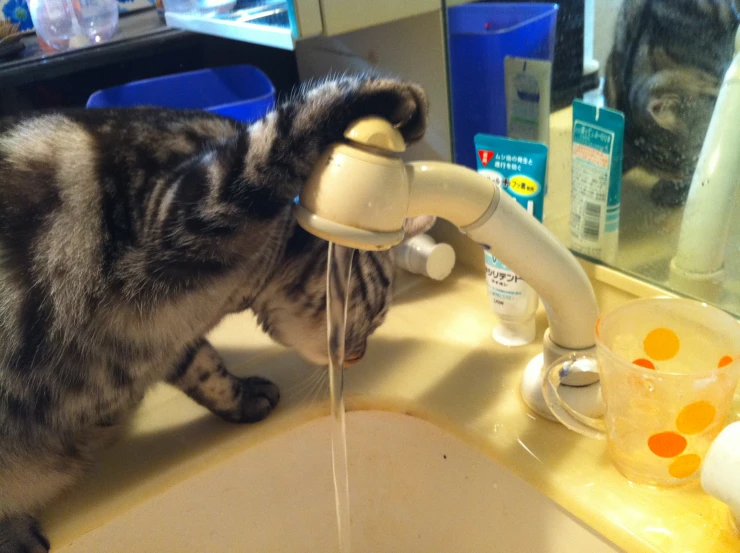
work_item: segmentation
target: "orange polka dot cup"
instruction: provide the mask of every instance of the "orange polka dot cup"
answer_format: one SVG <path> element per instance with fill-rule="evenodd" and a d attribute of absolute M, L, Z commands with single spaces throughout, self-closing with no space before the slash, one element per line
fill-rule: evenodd
<path fill-rule="evenodd" d="M 633 482 L 665 486 L 680 485 L 699 477 L 699 470 L 710 445 L 725 425 L 740 375 L 740 323 L 725 312 L 702 303 L 684 299 L 657 298 L 633 301 L 601 317 L 596 326 L 596 356 L 605 411 L 603 419 L 594 419 L 577 412 L 563 402 L 557 391 L 561 381 L 572 371 L 595 366 L 595 360 L 592 354 L 573 354 L 557 361 L 549 368 L 543 389 L 546 401 L 556 417 L 568 427 L 585 435 L 606 439 L 611 458 L 617 469 Z"/>

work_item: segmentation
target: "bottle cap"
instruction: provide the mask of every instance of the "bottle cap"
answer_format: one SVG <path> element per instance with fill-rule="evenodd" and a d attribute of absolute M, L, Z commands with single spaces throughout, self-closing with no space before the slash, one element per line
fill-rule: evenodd
<path fill-rule="evenodd" d="M 513 347 L 522 346 L 530 343 L 536 338 L 536 325 L 535 316 L 528 319 L 519 321 L 509 320 L 502 320 L 499 325 L 494 328 L 492 333 L 494 340 L 503 345 L 509 347 Z"/>
<path fill-rule="evenodd" d="M 429 253 L 426 262 L 426 274 L 431 278 L 438 281 L 446 278 L 451 272 L 455 265 L 456 258 L 454 250 L 449 244 L 443 243 L 439 243 L 434 246 Z"/>
<path fill-rule="evenodd" d="M 435 280 L 443 280 L 450 274 L 454 267 L 456 259 L 454 249 L 447 243 L 436 243 L 429 235 L 421 234 L 408 239 L 396 247 L 397 262 L 400 267 L 413 273 L 427 276 Z"/>

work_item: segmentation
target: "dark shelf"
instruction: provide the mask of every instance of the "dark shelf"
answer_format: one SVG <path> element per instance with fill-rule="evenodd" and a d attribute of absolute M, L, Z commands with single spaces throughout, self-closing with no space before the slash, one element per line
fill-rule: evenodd
<path fill-rule="evenodd" d="M 192 36 L 190 32 L 167 27 L 161 20 L 155 9 L 148 9 L 120 16 L 117 32 L 108 42 L 51 54 L 44 54 L 34 34 L 22 37 L 25 48 L 18 57 L 0 63 L 0 88 L 23 85 L 31 82 L 53 78 L 68 74 L 130 59 L 141 55 L 142 51 L 161 51 L 177 47 L 185 40 Z"/>

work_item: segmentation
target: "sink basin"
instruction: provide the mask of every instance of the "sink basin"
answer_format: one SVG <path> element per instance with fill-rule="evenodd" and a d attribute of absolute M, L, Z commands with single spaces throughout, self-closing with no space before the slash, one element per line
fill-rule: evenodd
<path fill-rule="evenodd" d="M 407 415 L 373 410 L 349 412 L 347 416 L 353 553 L 443 552 L 530 553 L 609 553 L 621 550 L 587 528 L 515 474 L 455 436 L 426 421 Z M 188 553 L 249 551 L 307 553 L 334 551 L 338 549 L 330 450 L 330 419 L 324 416 L 305 423 L 246 450 L 149 499 L 55 551 L 69 553 L 158 553 L 169 552 Z"/>
<path fill-rule="evenodd" d="M 738 553 L 740 538 L 729 523 L 728 507 L 701 491 L 699 485 L 668 489 L 633 486 L 610 464 L 604 442 L 587 439 L 527 411 L 519 395 L 522 367 L 543 348 L 540 341 L 521 348 L 506 348 L 491 340 L 492 317 L 481 273 L 462 269 L 442 283 L 409 276 L 397 282 L 395 306 L 370 343 L 365 360 L 345 373 L 354 552 L 495 553 L 602 553 L 621 550 L 636 553 Z M 155 386 L 137 411 L 125 436 L 104 454 L 89 477 L 42 512 L 41 521 L 56 553 L 139 553 L 322 552 L 338 550 L 331 463 L 326 375 L 268 340 L 251 317 L 244 313 L 226 318 L 209 337 L 231 371 L 242 376 L 258 374 L 272 379 L 284 393 L 278 410 L 257 425 L 228 425 L 170 386 Z M 601 308 L 607 311 L 634 297 L 655 295 L 662 292 L 598 265 L 589 269 Z M 538 313 L 538 332 L 542 336 L 546 320 L 542 307 Z M 740 395 L 732 412 L 740 418 Z"/>

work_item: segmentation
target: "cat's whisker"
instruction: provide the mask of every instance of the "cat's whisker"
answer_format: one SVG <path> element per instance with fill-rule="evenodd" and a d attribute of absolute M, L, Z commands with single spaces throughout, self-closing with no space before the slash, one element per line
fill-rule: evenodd
<path fill-rule="evenodd" d="M 312 385 L 309 389 L 304 399 L 310 402 L 314 402 L 319 396 L 322 390 L 327 387 L 325 372 L 322 370 L 317 371 L 316 376 Z"/>
<path fill-rule="evenodd" d="M 322 368 L 312 373 L 312 375 L 306 386 L 298 398 L 297 398 L 300 403 L 311 403 L 315 401 L 321 389 L 326 387 L 327 385 L 325 381 L 325 370 Z"/>
<path fill-rule="evenodd" d="M 307 378 L 299 378 L 298 380 L 294 381 L 288 386 L 282 389 L 285 395 L 294 395 L 301 396 L 306 393 L 316 385 L 316 381 L 321 378 L 320 371 L 312 370 L 307 371 Z"/>
<path fill-rule="evenodd" d="M 315 383 L 316 378 L 316 374 L 310 373 L 308 378 L 301 378 L 297 380 L 292 382 L 289 386 L 283 388 L 283 392 L 287 395 L 288 394 L 294 395 L 298 394 L 298 395 L 304 392 Z"/>
<path fill-rule="evenodd" d="M 311 396 L 309 398 L 310 403 L 316 402 L 321 399 L 324 394 L 328 393 L 328 372 L 324 367 L 321 372 L 317 382 L 313 389 Z"/>

